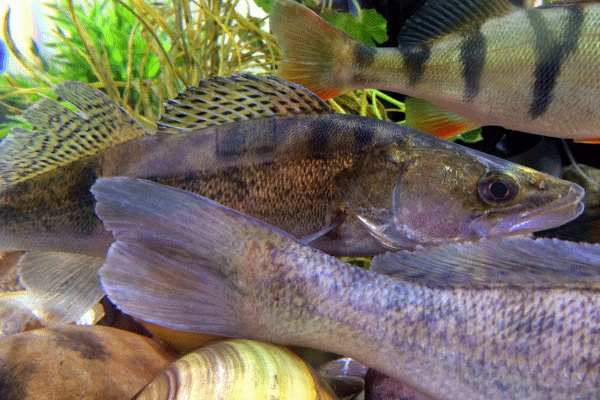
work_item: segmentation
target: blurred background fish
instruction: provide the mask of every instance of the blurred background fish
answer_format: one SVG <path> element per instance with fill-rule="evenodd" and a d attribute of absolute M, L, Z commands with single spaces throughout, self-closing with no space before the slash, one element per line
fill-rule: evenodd
<path fill-rule="evenodd" d="M 110 300 L 129 315 L 170 328 L 312 347 L 349 356 L 400 381 L 429 399 L 444 400 L 591 399 L 600 397 L 600 349 L 596 344 L 596 333 L 600 327 L 600 247 L 553 240 L 517 237 L 418 249 L 414 252 L 388 253 L 374 257 L 370 271 L 358 268 L 304 245 L 282 232 L 200 196 L 147 181 L 122 178 L 100 178 L 91 189 L 97 200 L 96 212 L 116 238 L 100 271 L 102 284 Z"/>
<path fill-rule="evenodd" d="M 559 7 L 519 8 L 506 0 L 448 1 L 428 2 L 402 27 L 397 48 L 376 48 L 364 45 L 321 19 L 307 8 L 291 0 L 274 0 L 270 18 L 270 27 L 283 51 L 284 59 L 278 70 L 281 77 L 299 83 L 323 98 L 329 98 L 347 90 L 370 87 L 397 91 L 407 95 L 407 123 L 417 129 L 443 137 L 450 137 L 486 125 L 496 125 L 515 130 L 556 137 L 573 138 L 579 141 L 594 142 L 599 138 L 600 111 L 596 105 L 600 96 L 600 83 L 594 77 L 600 75 L 600 65 L 595 45 L 600 38 L 600 4 L 578 4 Z"/>
<path fill-rule="evenodd" d="M 127 176 L 147 179 L 202 194 L 226 206 L 262 220 L 326 252 L 337 255 L 373 255 L 388 249 L 408 249 L 416 246 L 475 240 L 481 237 L 511 235 L 555 227 L 573 219 L 582 212 L 582 187 L 393 123 L 361 117 L 333 113 L 325 103 L 301 87 L 273 77 L 262 78 L 246 75 L 206 80 L 167 103 L 156 134 L 150 135 L 100 91 L 78 82 L 65 82 L 54 89 L 61 99 L 76 108 L 77 112 L 54 100 L 43 99 L 25 111 L 21 117 L 36 129 L 15 128 L 0 145 L 0 251 L 27 251 L 17 262 L 21 283 L 25 286 L 40 319 L 76 320 L 103 296 L 96 274 L 113 239 L 94 213 L 94 198 L 88 190 L 98 177 Z"/>

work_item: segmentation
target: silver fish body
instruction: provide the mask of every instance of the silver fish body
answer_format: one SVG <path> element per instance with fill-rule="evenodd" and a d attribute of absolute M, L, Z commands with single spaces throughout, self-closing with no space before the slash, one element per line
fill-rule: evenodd
<path fill-rule="evenodd" d="M 420 249 L 415 257 L 389 254 L 373 260 L 379 272 L 362 270 L 301 244 L 284 233 L 200 197 L 144 181 L 117 178 L 99 180 L 92 189 L 98 201 L 97 212 L 116 239 L 100 272 L 103 286 L 111 300 L 125 312 L 143 320 L 175 329 L 204 332 L 313 347 L 342 354 L 394 377 L 430 399 L 442 400 L 515 399 L 597 399 L 600 395 L 600 349 L 595 340 L 600 327 L 600 248 L 570 243 L 513 238 L 470 245 L 451 245 L 435 250 Z"/>

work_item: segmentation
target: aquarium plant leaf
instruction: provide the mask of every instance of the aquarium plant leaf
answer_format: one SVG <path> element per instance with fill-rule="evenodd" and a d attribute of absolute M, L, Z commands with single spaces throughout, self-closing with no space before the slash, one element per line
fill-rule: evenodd
<path fill-rule="evenodd" d="M 385 19 L 373 9 L 361 10 L 358 18 L 349 13 L 342 13 L 334 11 L 326 11 L 320 14 L 323 19 L 336 26 L 342 29 L 351 36 L 360 41 L 369 45 L 374 46 L 378 43 L 384 43 L 387 39 L 387 23 Z"/>

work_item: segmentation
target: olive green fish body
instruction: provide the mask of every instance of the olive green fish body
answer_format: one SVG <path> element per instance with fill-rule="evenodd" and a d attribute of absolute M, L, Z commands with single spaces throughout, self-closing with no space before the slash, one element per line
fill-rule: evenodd
<path fill-rule="evenodd" d="M 340 178 L 355 164 L 360 152 L 373 144 L 367 143 L 359 147 L 341 142 L 334 145 L 323 143 L 317 154 L 312 144 L 297 143 L 297 148 L 287 149 L 273 140 L 264 142 L 263 132 L 270 131 L 284 141 L 286 136 L 302 129 L 312 132 L 311 123 L 324 128 L 321 133 L 335 137 L 347 137 L 331 127 L 336 118 L 320 119 L 309 117 L 286 121 L 250 121 L 245 124 L 246 132 L 242 132 L 234 126 L 205 129 L 201 134 L 197 132 L 170 136 L 162 135 L 152 139 L 152 148 L 146 148 L 142 157 L 129 157 L 127 163 L 114 167 L 122 157 L 123 149 L 117 149 L 104 157 L 104 176 L 117 176 L 122 175 L 146 179 L 199 194 L 244 213 L 265 221 L 299 238 L 311 235 L 334 223 L 343 216 L 339 194 Z M 252 139 L 260 140 L 259 147 L 255 149 Z M 341 128 L 346 125 L 342 119 L 337 125 Z M 135 142 L 128 147 L 139 147 Z M 244 143 L 239 142 L 240 137 L 244 138 Z M 280 151 L 272 150 L 276 145 Z M 329 147 L 336 149 L 328 152 Z"/>
<path fill-rule="evenodd" d="M 407 121 L 413 127 L 445 137 L 484 125 L 498 125 L 510 129 L 551 136 L 587 140 L 599 138 L 600 111 L 595 106 L 600 100 L 600 84 L 595 77 L 600 75 L 599 51 L 600 47 L 600 5 L 592 4 L 526 9 L 519 8 L 504 0 L 463 2 L 429 2 L 406 24 L 399 36 L 399 47 L 380 49 L 363 45 L 321 20 L 307 9 L 287 0 L 275 1 L 270 24 L 285 56 L 280 69 L 281 76 L 301 84 L 324 98 L 347 90 L 370 87 L 396 91 L 419 99 L 407 99 Z M 301 40 L 302 32 L 312 31 Z"/>
<path fill-rule="evenodd" d="M 343 354 L 387 374 L 435 400 L 518 399 L 596 399 L 600 394 L 600 347 L 596 344 L 600 323 L 599 248 L 566 242 L 536 241 L 521 237 L 487 240 L 471 245 L 451 245 L 409 253 L 388 253 L 373 259 L 374 272 L 355 267 L 297 242 L 287 234 L 190 193 L 168 189 L 147 181 L 117 178 L 99 180 L 91 190 L 98 200 L 96 212 L 116 238 L 100 271 L 102 286 L 111 300 L 123 311 L 138 318 L 173 329 L 217 334 L 312 347 Z"/>
<path fill-rule="evenodd" d="M 97 178 L 120 176 L 145 179 L 192 191 L 266 222 L 333 255 L 374 255 L 388 249 L 410 249 L 423 245 L 475 240 L 481 237 L 509 235 L 554 227 L 571 220 L 582 212 L 583 189 L 576 185 L 390 122 L 333 113 L 322 100 L 299 86 L 272 77 L 260 78 L 245 74 L 228 78 L 213 78 L 185 91 L 167 103 L 156 134 L 150 135 L 101 92 L 81 83 L 66 82 L 54 88 L 59 97 L 77 108 L 77 113 L 53 100 L 43 99 L 21 115 L 35 130 L 16 128 L 0 144 L 0 251 L 29 251 L 20 261 L 21 278 L 30 293 L 50 291 L 67 304 L 56 309 L 77 305 L 79 300 L 68 301 L 63 293 L 87 296 L 90 286 L 96 289 L 95 296 L 101 296 L 96 273 L 112 240 L 94 214 L 94 203 L 88 190 Z M 87 272 L 86 279 L 76 276 L 84 268 Z M 49 303 L 45 293 L 37 303 Z M 91 297 L 83 303 L 93 305 Z"/>
<path fill-rule="evenodd" d="M 97 255 L 102 257 L 112 240 L 102 227 L 101 221 L 97 218 L 94 212 L 95 201 L 88 191 L 99 176 L 99 156 L 89 156 L 71 163 L 68 168 L 56 169 L 21 182 L 0 189 L 0 248 L 4 251 L 44 251 L 49 250 Z"/>

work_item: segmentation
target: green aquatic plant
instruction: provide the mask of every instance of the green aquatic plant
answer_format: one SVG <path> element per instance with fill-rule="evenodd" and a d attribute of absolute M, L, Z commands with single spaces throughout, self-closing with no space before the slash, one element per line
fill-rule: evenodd
<path fill-rule="evenodd" d="M 0 82 L 0 101 L 12 112 L 17 113 L 37 99 L 39 95 L 50 95 L 50 86 L 68 79 L 83 81 L 105 90 L 108 95 L 136 118 L 150 124 L 157 120 L 160 114 L 160 102 L 175 95 L 187 86 L 196 84 L 199 80 L 215 75 L 228 75 L 250 69 L 257 72 L 273 70 L 273 62 L 278 56 L 278 49 L 269 33 L 261 29 L 264 20 L 236 12 L 237 0 L 213 1 L 179 1 L 160 3 L 137 0 L 108 0 L 97 4 L 93 2 L 76 4 L 71 0 L 64 0 L 54 7 L 54 16 L 49 18 L 55 25 L 55 39 L 46 45 L 57 53 L 50 62 L 35 54 L 27 58 L 14 45 L 8 23 L 8 12 L 4 18 L 3 37 L 11 52 L 30 75 L 25 79 L 6 73 L 2 75 Z"/>
<path fill-rule="evenodd" d="M 266 20 L 238 11 L 238 5 L 249 5 L 245 0 L 175 0 L 171 2 L 156 2 L 148 0 L 107 0 L 97 3 L 91 0 L 75 3 L 71 0 L 61 0 L 48 9 L 48 21 L 54 24 L 54 38 L 46 45 L 56 53 L 51 59 L 45 59 L 34 50 L 28 57 L 19 50 L 12 39 L 7 13 L 4 17 L 3 38 L 10 51 L 28 73 L 27 78 L 7 73 L 0 75 L 0 107 L 5 107 L 8 114 L 17 114 L 42 96 L 53 96 L 50 87 L 66 80 L 78 80 L 99 88 L 137 120 L 150 130 L 162 112 L 161 103 L 185 88 L 214 75 L 225 76 L 246 71 L 258 74 L 273 73 L 280 58 L 280 51 L 272 35 L 265 30 Z M 381 101 L 385 95 L 377 91 L 366 90 L 337 97 L 329 102 L 334 111 L 387 119 L 389 110 L 403 110 L 403 104 L 394 100 L 385 107 Z M 5 135 L 16 122 L 0 126 L 0 136 Z"/>

